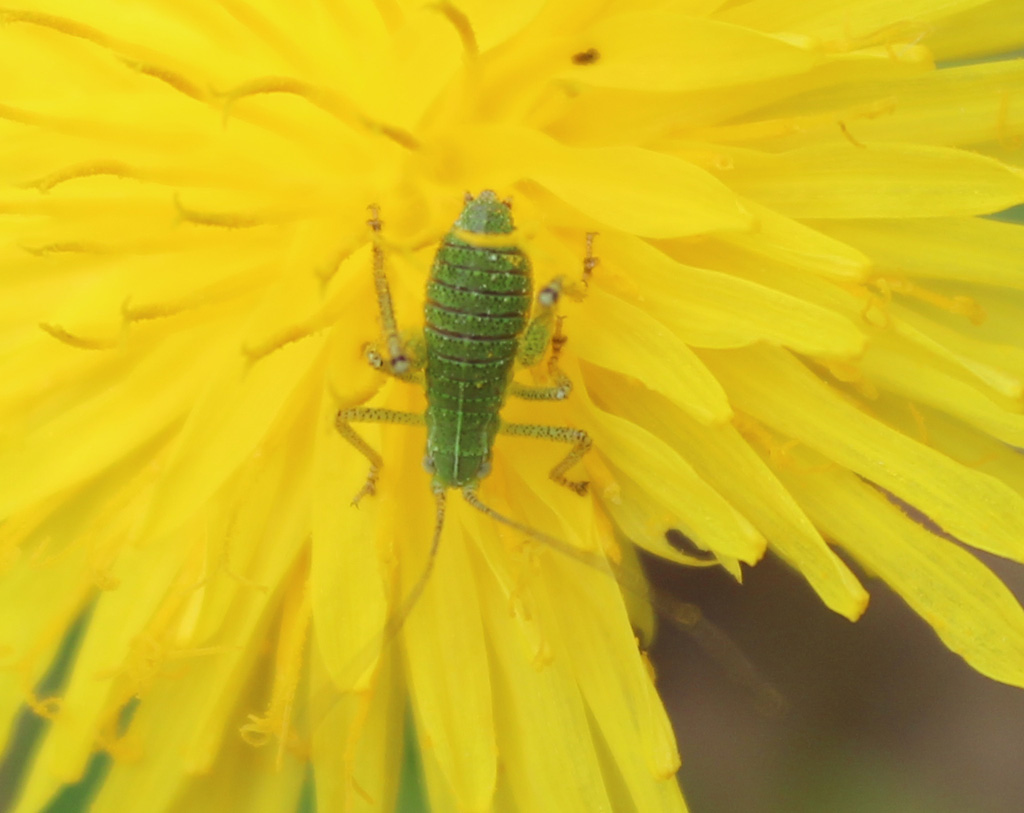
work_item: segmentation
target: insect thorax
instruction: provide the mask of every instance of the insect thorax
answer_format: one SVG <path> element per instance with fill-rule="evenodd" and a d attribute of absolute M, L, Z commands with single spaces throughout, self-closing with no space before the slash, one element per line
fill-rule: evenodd
<path fill-rule="evenodd" d="M 425 305 L 427 458 L 432 464 L 435 482 L 449 488 L 475 483 L 483 474 L 499 424 L 499 413 L 509 384 L 521 334 L 526 326 L 531 304 L 532 289 L 529 259 L 517 247 L 474 245 L 459 235 L 474 232 L 481 235 L 511 233 L 512 226 L 506 205 L 487 191 L 467 203 L 453 230 L 446 235 L 435 256 L 429 280 Z"/>

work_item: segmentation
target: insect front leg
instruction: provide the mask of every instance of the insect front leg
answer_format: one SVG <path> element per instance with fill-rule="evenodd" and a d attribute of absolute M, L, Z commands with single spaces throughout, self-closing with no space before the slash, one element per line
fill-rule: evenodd
<path fill-rule="evenodd" d="M 364 407 L 352 407 L 339 410 L 335 422 L 336 428 L 343 437 L 360 451 L 370 464 L 370 469 L 366 482 L 352 500 L 352 505 L 357 505 L 363 497 L 374 493 L 376 484 L 383 461 L 379 453 L 363 440 L 351 426 L 350 422 L 365 422 L 413 425 L 425 425 L 425 418 L 423 414 L 395 410 Z"/>
<path fill-rule="evenodd" d="M 566 456 L 552 468 L 549 474 L 551 479 L 581 495 L 585 494 L 589 485 L 588 481 L 574 481 L 565 477 L 565 472 L 582 459 L 592 446 L 592 440 L 586 432 L 576 428 L 533 424 L 503 423 L 499 427 L 499 434 L 550 440 L 574 444 L 572 448 Z"/>
<path fill-rule="evenodd" d="M 423 330 L 413 332 L 404 332 L 400 335 L 399 340 L 403 349 L 403 357 L 408 364 L 401 373 L 395 367 L 389 355 L 380 342 L 368 343 L 364 351 L 367 362 L 375 369 L 406 382 L 424 386 L 425 382 L 423 371 L 426 364 L 426 348 Z"/>
<path fill-rule="evenodd" d="M 385 270 L 384 253 L 381 236 L 383 224 L 379 217 L 379 208 L 374 204 L 369 207 L 371 217 L 367 222 L 373 233 L 372 245 L 373 271 L 376 295 L 381 322 L 383 341 L 388 367 L 394 375 L 401 377 L 410 370 L 411 364 L 398 330 L 389 284 Z"/>

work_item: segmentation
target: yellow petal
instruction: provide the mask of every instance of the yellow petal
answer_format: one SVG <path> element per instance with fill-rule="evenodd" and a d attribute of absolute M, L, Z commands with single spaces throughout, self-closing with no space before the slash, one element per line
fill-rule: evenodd
<path fill-rule="evenodd" d="M 712 427 L 701 426 L 657 395 L 604 385 L 601 395 L 617 413 L 630 418 L 657 436 L 669 438 L 674 448 L 688 460 L 702 477 L 716 489 L 767 537 L 769 545 L 804 576 L 829 607 L 851 619 L 859 617 L 867 603 L 867 593 L 840 559 L 831 551 L 800 507 L 768 467 L 732 426 Z"/>
<path fill-rule="evenodd" d="M 144 548 L 123 551 L 112 574 L 119 581 L 118 589 L 104 593 L 97 602 L 61 703 L 61 713 L 49 730 L 35 758 L 35 768 L 29 777 L 15 810 L 19 813 L 32 813 L 41 809 L 61 784 L 79 779 L 98 740 L 115 732 L 120 709 L 152 676 L 148 671 L 152 648 L 159 646 L 159 629 L 151 630 L 160 608 L 166 602 L 173 606 L 185 596 L 171 594 L 170 588 L 179 580 L 193 584 L 198 580 L 202 559 L 196 545 L 183 544 L 184 540 L 164 538 Z"/>
<path fill-rule="evenodd" d="M 1018 410 L 1017 400 L 1024 392 L 1024 348 L 975 336 L 975 331 L 964 333 L 963 317 L 959 314 L 946 313 L 911 302 L 909 307 L 893 306 L 890 310 L 892 335 L 887 337 L 891 342 L 897 336 L 906 343 L 911 343 L 933 355 L 932 362 L 939 361 L 953 365 L 955 374 L 968 373 L 970 383 L 981 382 L 987 389 L 986 395 L 991 396 L 1006 410 L 1013 412 Z"/>
<path fill-rule="evenodd" d="M 1024 41 L 1024 25 L 1017 0 L 990 0 L 949 16 L 936 26 L 927 39 L 927 44 L 935 53 L 937 58 L 948 61 L 958 59 L 985 57 L 995 54 L 1010 53 Z"/>
<path fill-rule="evenodd" d="M 389 602 L 393 589 L 393 571 L 384 564 L 394 565 L 393 545 L 399 518 L 385 508 L 389 502 L 401 500 L 399 472 L 383 471 L 377 486 L 377 493 L 362 500 L 358 506 L 351 505 L 352 498 L 361 490 L 369 472 L 369 462 L 334 429 L 335 404 L 326 398 L 317 421 L 318 433 L 315 460 L 315 497 L 312 518 L 312 598 L 315 636 L 324 665 L 339 691 L 365 690 L 370 676 L 367 672 L 375 666 L 383 646 L 392 644 L 384 639 Z M 358 425 L 357 433 L 373 448 L 386 454 L 405 445 L 406 427 L 384 426 L 370 423 Z M 353 573 L 363 574 L 359 579 L 351 579 Z M 429 519 L 422 532 L 429 533 Z"/>
<path fill-rule="evenodd" d="M 785 345 L 816 355 L 846 357 L 857 355 L 863 348 L 863 335 L 856 325 L 842 315 L 808 302 L 805 297 L 796 297 L 739 278 L 733 273 L 720 272 L 678 262 L 644 241 L 610 237 L 598 243 L 602 264 L 599 268 L 619 273 L 624 281 L 612 279 L 609 286 L 621 289 L 641 307 L 658 317 L 688 345 L 696 347 L 736 347 L 762 342 Z M 719 406 L 718 418 L 728 417 Z M 717 248 L 709 254 L 719 254 L 723 249 Z M 585 356 L 585 346 L 579 352 Z"/>
<path fill-rule="evenodd" d="M 758 145 L 775 151 L 818 143 L 824 140 L 849 143 L 837 123 L 842 122 L 849 136 L 868 149 L 890 142 L 956 146 L 996 143 L 1012 144 L 1024 130 L 1024 68 L 1019 61 L 1002 61 L 945 69 L 892 82 L 853 83 L 797 96 L 762 112 L 765 119 L 782 122 L 797 116 L 806 123 L 820 115 L 820 126 L 794 127 Z M 714 137 L 713 131 L 704 137 Z"/>
<path fill-rule="evenodd" d="M 116 813 L 124 810 L 125 799 L 146 797 L 146 808 L 154 812 L 186 810 L 210 813 L 244 806 L 244 810 L 265 813 L 295 808 L 306 779 L 306 767 L 300 759 L 290 756 L 277 765 L 274 749 L 254 749 L 236 737 L 227 737 L 217 763 L 218 770 L 198 775 L 189 773 L 183 774 L 171 769 L 167 759 L 176 753 L 168 742 L 159 745 L 166 761 L 147 759 L 119 763 L 104 782 L 90 808 L 98 813 Z M 185 726 L 197 718 L 185 716 L 186 708 L 178 710 Z"/>
<path fill-rule="evenodd" d="M 77 486 L 121 459 L 151 443 L 176 422 L 209 374 L 212 359 L 197 352 L 199 347 L 210 340 L 207 329 L 168 338 L 157 347 L 136 348 L 128 352 L 75 350 L 75 353 L 104 352 L 103 374 L 115 376 L 117 383 L 110 387 L 107 378 L 90 377 L 80 383 L 78 402 L 58 416 L 41 413 L 27 415 L 30 420 L 43 422 L 41 427 L 24 427 L 21 444 L 5 448 L 0 460 L 3 470 L 20 472 L 0 493 L 0 513 L 5 515 L 66 488 Z"/>
<path fill-rule="evenodd" d="M 676 527 L 708 549 L 752 563 L 760 558 L 764 550 L 764 540 L 745 518 L 716 491 L 677 453 L 657 437 L 633 423 L 603 409 L 594 409 L 589 414 L 592 420 L 591 429 L 596 445 L 615 471 L 639 485 L 647 500 L 676 520 L 666 527 Z M 600 389 L 592 394 L 600 404 Z"/>
<path fill-rule="evenodd" d="M 882 272 L 915 278 L 933 278 L 1019 289 L 1024 289 L 1024 272 L 1017 261 L 1024 252 L 1024 235 L 1019 225 L 978 218 L 819 221 L 813 224 L 827 234 L 858 248 L 873 257 Z"/>
<path fill-rule="evenodd" d="M 952 13 L 980 6 L 985 0 L 907 0 L 896 6 L 883 0 L 822 0 L 811 5 L 795 4 L 786 0 L 757 0 L 743 5 L 724 10 L 719 16 L 729 21 L 767 31 L 795 31 L 851 45 L 861 39 L 871 42 L 902 32 L 926 32 L 928 24 L 942 19 Z"/>
<path fill-rule="evenodd" d="M 595 289 L 588 298 L 585 316 L 572 324 L 573 338 L 577 345 L 580 358 L 624 375 L 652 382 L 655 387 L 703 424 L 721 423 L 729 419 L 731 412 L 723 390 L 687 345 L 643 310 Z"/>
<path fill-rule="evenodd" d="M 568 67 L 562 74 L 565 79 L 611 88 L 666 92 L 738 85 L 806 72 L 820 57 L 809 41 L 763 35 L 750 29 L 663 10 L 643 10 L 599 18 L 596 24 L 575 35 L 578 51 L 594 48 L 600 54 L 595 63 Z"/>
<path fill-rule="evenodd" d="M 780 351 L 750 349 L 728 355 L 708 350 L 701 353 L 725 385 L 735 406 L 786 436 L 809 446 L 825 457 L 888 490 L 927 515 L 949 533 L 977 548 L 1019 560 L 1024 559 L 1024 499 L 1000 481 L 961 465 L 874 420 L 839 395 L 794 359 Z"/>
<path fill-rule="evenodd" d="M 538 669 L 524 657 L 505 601 L 493 591 L 482 590 L 479 594 L 484 623 L 492 632 L 489 640 L 493 661 L 494 722 L 503 773 L 495 804 L 509 809 L 574 811 L 613 810 L 596 750 L 588 712 L 572 672 L 572 665 L 564 652 Z M 550 737 L 551 731 L 559 731 L 559 737 Z"/>
<path fill-rule="evenodd" d="M 582 574 L 577 566 L 550 555 L 545 575 L 549 581 L 549 596 L 571 584 L 575 590 L 558 596 L 558 603 L 548 607 L 560 620 L 562 642 L 571 643 L 571 664 L 582 695 L 611 754 L 611 760 L 630 792 L 627 797 L 640 809 L 683 809 L 674 776 L 679 766 L 679 757 L 668 719 L 657 699 L 653 684 L 637 649 L 636 641 L 615 582 L 598 574 Z M 577 613 L 560 611 L 558 604 L 579 608 Z M 621 702 L 623 697 L 631 698 L 629 705 Z M 625 798 L 616 807 L 625 805 Z"/>
<path fill-rule="evenodd" d="M 1024 201 L 1024 175 L 992 159 L 962 150 L 921 145 L 873 144 L 860 148 L 848 143 L 801 148 L 780 155 L 746 153 L 735 156 L 735 169 L 729 173 L 730 185 L 738 192 L 794 218 L 848 218 L 883 217 L 898 218 L 942 217 L 993 213 Z"/>
<path fill-rule="evenodd" d="M 235 741 L 226 744 L 225 752 L 218 763 L 218 770 L 190 780 L 183 792 L 174 798 L 166 810 L 189 810 L 198 813 L 217 813 L 237 806 L 253 813 L 278 813 L 282 810 L 296 809 L 308 779 L 307 765 L 301 760 L 291 756 L 281 764 L 276 763 L 272 749 L 257 751 L 242 742 Z M 132 798 L 132 786 L 128 785 L 119 795 L 108 794 L 104 787 L 103 804 L 98 799 L 92 810 L 113 813 L 124 810 L 124 798 Z M 150 809 L 154 811 L 160 810 L 155 803 Z"/>
<path fill-rule="evenodd" d="M 317 810 L 323 813 L 365 813 L 392 809 L 399 791 L 399 773 L 403 750 L 406 709 L 405 686 L 396 665 L 397 648 L 390 647 L 371 691 L 352 693 L 337 698 L 332 677 L 328 675 L 314 649 L 312 671 L 310 721 L 313 732 L 312 764 L 315 776 Z"/>
<path fill-rule="evenodd" d="M 918 436 L 943 453 L 955 460 L 997 478 L 1005 483 L 1019 494 L 1024 495 L 1024 468 L 1018 451 L 961 422 L 942 413 L 924 406 L 907 409 L 905 405 L 897 403 L 883 403 L 878 406 L 881 414 L 887 422 L 910 436 Z"/>
<path fill-rule="evenodd" d="M 871 381 L 880 385 L 887 391 L 942 410 L 1013 446 L 1024 447 L 1024 415 L 1008 411 L 987 393 L 960 376 L 953 375 L 938 367 L 928 355 L 915 348 L 905 347 L 896 342 L 883 340 L 874 342 L 861 361 L 861 367 Z"/>
<path fill-rule="evenodd" d="M 851 474 L 833 469 L 808 476 L 793 468 L 782 475 L 818 524 L 868 570 L 886 580 L 937 633 L 946 645 L 983 674 L 1006 683 L 1024 687 L 1024 611 L 1002 581 L 972 555 L 913 522 L 877 492 Z"/>
<path fill-rule="evenodd" d="M 156 535 L 173 528 L 196 510 L 257 447 L 283 409 L 289 396 L 304 376 L 318 374 L 319 341 L 312 339 L 290 345 L 251 364 L 238 344 L 220 342 L 220 354 L 208 350 L 204 356 L 222 370 L 197 403 L 180 435 L 175 455 L 169 463 L 163 485 L 155 498 L 143 533 Z"/>
<path fill-rule="evenodd" d="M 83 547 L 41 567 L 18 565 L 5 573 L 0 583 L 0 649 L 5 667 L 0 672 L 0 726 L 12 731 L 15 718 L 22 709 L 33 687 L 37 686 L 62 646 L 65 632 L 74 628 L 77 617 L 95 590 Z M 47 707 L 52 702 L 52 695 L 32 696 L 33 700 Z M 24 607 L 37 602 L 46 608 L 26 615 Z"/>
<path fill-rule="evenodd" d="M 454 493 L 448 503 L 446 525 L 430 581 L 405 624 L 402 637 L 408 661 L 410 693 L 421 747 L 430 750 L 461 809 L 486 810 L 496 788 L 498 748 L 493 717 L 491 676 L 479 606 L 479 597 L 467 547 L 474 542 L 464 534 L 459 515 L 471 509 Z M 431 529 L 429 489 L 424 487 L 421 493 L 406 493 L 401 499 L 411 521 L 399 528 L 404 594 L 420 575 Z"/>
<path fill-rule="evenodd" d="M 477 41 L 482 49 L 487 49 L 515 35 L 542 14 L 551 12 L 549 5 L 542 0 L 525 0 L 512 6 L 496 6 L 488 0 L 466 0 L 457 6 L 470 18 Z"/>
<path fill-rule="evenodd" d="M 613 229 L 651 237 L 669 237 L 750 228 L 752 218 L 728 187 L 703 169 L 667 154 L 632 146 L 568 148 L 535 131 L 493 127 L 468 129 L 465 135 L 437 147 L 434 159 L 448 182 L 478 188 L 488 185 L 506 185 L 524 178 L 533 180 L 590 218 Z"/>
<path fill-rule="evenodd" d="M 802 223 L 783 216 L 770 209 L 749 201 L 745 203 L 758 219 L 757 229 L 750 233 L 734 232 L 717 235 L 716 239 L 754 254 L 762 256 L 827 277 L 844 280 L 861 280 L 866 276 L 873 263 L 868 256 L 847 243 L 833 238 Z"/>

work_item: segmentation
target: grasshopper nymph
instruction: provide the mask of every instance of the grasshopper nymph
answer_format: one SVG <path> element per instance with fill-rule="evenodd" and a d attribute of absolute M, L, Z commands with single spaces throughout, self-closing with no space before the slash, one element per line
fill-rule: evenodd
<path fill-rule="evenodd" d="M 467 194 L 463 211 L 437 248 L 426 289 L 424 342 L 403 342 L 399 334 L 379 240 L 373 243 L 373 271 L 383 333 L 381 349 L 367 353 L 372 364 L 388 374 L 425 387 L 427 406 L 424 414 L 366 407 L 349 407 L 337 412 L 336 429 L 370 461 L 370 473 L 353 503 L 374 492 L 383 459 L 352 429 L 351 422 L 380 422 L 427 426 L 425 465 L 431 474 L 437 520 L 426 567 L 390 623 L 396 630 L 424 588 L 432 567 L 444 525 L 446 490 L 458 487 L 467 503 L 500 522 L 537 539 L 564 549 L 565 544 L 503 515 L 479 500 L 476 489 L 489 472 L 493 443 L 498 434 L 553 440 L 572 444 L 570 451 L 550 470 L 550 478 L 582 495 L 588 484 L 564 476 L 592 447 L 587 432 L 569 427 L 504 422 L 499 415 L 506 397 L 556 401 L 568 397 L 572 383 L 558 368 L 558 356 L 564 341 L 556 306 L 568 284 L 559 276 L 539 290 L 534 303 L 530 260 L 511 238 L 515 228 L 509 204 L 487 189 L 474 198 Z M 515 365 L 529 367 L 538 364 L 551 347 L 548 367 L 554 382 L 551 386 L 530 386 L 513 380 Z M 593 234 L 588 232 L 581 284 L 585 287 L 598 260 L 592 254 Z M 382 226 L 375 206 L 369 224 L 376 237 Z"/>

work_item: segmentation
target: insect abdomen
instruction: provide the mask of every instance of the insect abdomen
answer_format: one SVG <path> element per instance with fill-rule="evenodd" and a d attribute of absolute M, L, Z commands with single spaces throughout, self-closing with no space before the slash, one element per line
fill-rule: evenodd
<path fill-rule="evenodd" d="M 461 486 L 479 480 L 482 465 L 488 460 L 521 335 L 525 327 L 531 302 L 531 280 L 528 258 L 515 247 L 493 248 L 473 245 L 459 238 L 454 229 L 443 241 L 434 260 L 427 291 L 425 335 L 427 348 L 426 379 L 428 441 L 427 454 L 433 465 L 436 480 L 447 487 Z M 483 234 L 510 233 L 512 229 L 507 207 L 490 192 L 485 192 L 467 203 L 455 229 Z"/>

